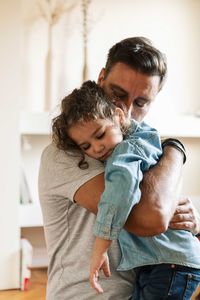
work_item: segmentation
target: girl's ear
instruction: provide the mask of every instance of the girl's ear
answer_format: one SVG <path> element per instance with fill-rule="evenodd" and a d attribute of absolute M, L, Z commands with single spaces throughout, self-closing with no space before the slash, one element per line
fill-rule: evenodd
<path fill-rule="evenodd" d="M 119 121 L 122 126 L 126 121 L 126 118 L 124 112 L 121 108 L 117 107 L 116 108 L 115 113 L 116 111 L 116 116 L 120 117 L 119 118 Z"/>
<path fill-rule="evenodd" d="M 97 83 L 98 83 L 99 86 L 100 84 L 100 87 L 105 77 L 105 68 L 102 68 L 99 74 Z"/>

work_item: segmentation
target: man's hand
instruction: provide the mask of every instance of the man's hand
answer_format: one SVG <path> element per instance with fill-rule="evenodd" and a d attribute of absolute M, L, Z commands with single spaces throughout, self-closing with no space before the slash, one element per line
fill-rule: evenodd
<path fill-rule="evenodd" d="M 198 212 L 192 203 L 192 201 L 187 197 L 182 197 L 180 200 L 173 217 L 172 218 L 169 224 L 169 227 L 175 229 L 183 229 L 191 231 L 194 235 L 198 234 L 200 231 L 200 216 Z"/>

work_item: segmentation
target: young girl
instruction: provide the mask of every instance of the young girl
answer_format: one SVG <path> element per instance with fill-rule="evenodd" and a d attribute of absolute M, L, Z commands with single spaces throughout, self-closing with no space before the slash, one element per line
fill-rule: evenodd
<path fill-rule="evenodd" d="M 94 82 L 89 81 L 84 83 L 80 89 L 76 89 L 62 101 L 61 114 L 53 120 L 53 138 L 58 148 L 80 157 L 79 168 L 88 168 L 88 156 L 105 162 L 105 190 L 100 200 L 94 231 L 96 237 L 94 245 L 90 269 L 90 284 L 99 293 L 104 292 L 98 281 L 99 270 L 103 270 L 104 274 L 109 277 L 110 273 L 107 251 L 113 239 L 118 239 L 121 247 L 122 257 L 118 269 L 122 271 L 134 268 L 137 278 L 132 299 L 146 299 L 150 300 L 163 299 L 190 299 L 200 281 L 200 244 L 197 238 L 188 231 L 168 229 L 165 233 L 152 237 L 140 237 L 126 232 L 123 228 L 132 207 L 140 201 L 140 191 L 139 186 L 144 172 L 157 163 L 162 153 L 160 139 L 156 130 L 143 123 L 139 124 L 126 117 L 126 113 L 120 108 L 115 106 L 112 102 Z"/>

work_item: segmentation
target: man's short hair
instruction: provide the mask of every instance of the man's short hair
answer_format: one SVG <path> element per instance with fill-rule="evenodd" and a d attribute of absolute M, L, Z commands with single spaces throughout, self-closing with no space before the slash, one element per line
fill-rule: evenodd
<path fill-rule="evenodd" d="M 133 69 L 143 74 L 147 75 L 152 76 L 156 75 L 160 77 L 160 89 L 162 88 L 167 72 L 167 67 L 166 58 L 164 54 L 152 45 L 152 42 L 148 39 L 144 37 L 130 37 L 132 38 L 127 38 L 119 42 L 112 46 L 108 53 L 107 60 L 105 68 L 105 76 L 107 76 L 113 67 L 117 63 L 123 63 L 129 66 Z"/>

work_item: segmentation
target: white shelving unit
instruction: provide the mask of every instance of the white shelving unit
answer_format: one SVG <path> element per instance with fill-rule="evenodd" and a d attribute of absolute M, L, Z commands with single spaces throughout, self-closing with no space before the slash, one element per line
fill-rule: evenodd
<path fill-rule="evenodd" d="M 52 116 L 47 112 L 30 112 L 22 111 L 20 115 L 20 133 L 22 136 L 25 135 L 49 135 L 51 132 L 51 122 Z"/>
<path fill-rule="evenodd" d="M 184 115 L 170 116 L 167 113 L 166 116 L 159 116 L 159 120 L 156 116 L 148 118 L 146 121 L 158 130 L 162 138 L 174 137 L 180 139 L 186 147 L 187 157 L 187 161 L 183 168 L 183 194 L 189 196 L 200 213 L 200 190 L 198 180 L 199 182 L 200 174 L 198 166 L 200 163 L 199 155 L 200 147 L 200 117 L 195 116 L 191 115 Z"/>
<path fill-rule="evenodd" d="M 166 118 L 165 116 L 161 116 L 160 115 L 159 120 L 153 117 L 148 119 L 147 122 L 157 129 L 159 132 L 161 136 L 171 137 L 190 138 L 200 138 L 200 117 L 196 117 L 191 115 L 179 115 L 177 116 L 171 116 Z"/>
<path fill-rule="evenodd" d="M 24 204 L 20 204 L 19 209 L 19 224 L 20 228 L 34 227 L 38 227 L 43 226 L 43 223 L 41 209 L 39 204 L 38 202 L 36 203 Z"/>
<path fill-rule="evenodd" d="M 21 204 L 19 206 L 19 225 L 21 232 L 21 236 L 29 240 L 33 247 L 33 258 L 31 268 L 43 267 L 47 267 L 48 263 L 44 237 L 42 214 L 38 194 L 37 184 L 39 165 L 41 154 L 46 145 L 50 142 L 51 124 L 52 116 L 47 112 L 21 112 L 20 117 L 21 151 L 21 159 L 26 178 L 29 188 L 32 201 L 31 203 Z"/>

